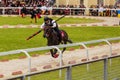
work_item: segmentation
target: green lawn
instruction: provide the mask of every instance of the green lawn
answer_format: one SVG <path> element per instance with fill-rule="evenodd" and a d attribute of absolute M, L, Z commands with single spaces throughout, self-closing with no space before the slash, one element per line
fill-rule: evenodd
<path fill-rule="evenodd" d="M 4 17 L 0 16 L 0 26 L 3 25 L 31 25 L 29 24 L 41 25 L 43 22 L 43 17 L 39 19 L 37 19 L 37 23 L 34 23 L 34 19 L 32 24 L 31 22 L 31 20 L 30 16 L 25 17 L 27 18 L 22 18 L 19 16 L 11 17 L 13 16 L 9 17 L 11 16 L 7 17 Z M 89 23 L 102 22 L 102 20 L 92 19 L 88 18 L 90 19 L 84 18 L 85 19 L 81 18 L 77 18 L 69 17 L 71 18 L 66 17 L 64 18 L 63 18 L 57 23 L 60 24 L 76 24 L 85 23 Z M 54 19 L 55 19 L 55 20 L 59 18 L 60 17 L 50 17 Z"/>
<path fill-rule="evenodd" d="M 22 49 L 30 48 L 39 47 L 47 46 L 46 39 L 42 37 L 43 33 L 44 32 L 42 32 L 35 36 L 31 39 L 27 41 L 26 38 L 34 33 L 40 29 L 38 28 L 6 28 L 4 29 L 0 29 L 0 52 L 9 51 L 11 50 Z M 77 28 L 73 27 L 63 27 L 59 29 L 64 29 L 68 34 L 70 39 L 74 42 L 80 42 L 94 40 L 107 38 L 118 37 L 120 36 L 120 27 L 75 27 Z M 18 55 L 11 55 L 11 57 L 10 56 L 0 57 L 0 59 L 8 58 L 12 59 L 11 58 L 18 58 L 18 57 L 23 55 L 20 54 Z M 44 51 L 40 51 L 38 52 L 37 53 L 40 54 L 44 54 Z M 33 52 L 32 51 L 31 55 L 35 53 L 36 53 L 37 52 Z"/>
<path fill-rule="evenodd" d="M 43 33 L 43 32 L 40 33 L 31 39 L 27 41 L 26 38 L 34 33 L 40 29 L 38 28 L 13 28 L 9 29 L 11 28 L 7 28 L 5 29 L 0 29 L 0 45 L 1 43 L 0 48 L 0 52 L 5 51 L 19 49 L 29 48 L 36 47 L 46 46 L 46 39 L 42 37 Z M 73 27 L 63 27 L 65 28 L 61 28 L 59 29 L 64 29 L 69 35 L 70 39 L 74 42 L 77 42 L 86 41 L 100 39 L 109 38 L 116 37 L 120 36 L 120 27 L 75 27 L 77 28 Z"/>

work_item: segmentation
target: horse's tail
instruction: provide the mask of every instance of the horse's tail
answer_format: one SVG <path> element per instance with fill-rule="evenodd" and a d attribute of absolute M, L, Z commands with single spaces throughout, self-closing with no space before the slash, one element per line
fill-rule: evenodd
<path fill-rule="evenodd" d="M 73 43 L 72 40 L 69 39 L 67 40 L 69 43 Z"/>

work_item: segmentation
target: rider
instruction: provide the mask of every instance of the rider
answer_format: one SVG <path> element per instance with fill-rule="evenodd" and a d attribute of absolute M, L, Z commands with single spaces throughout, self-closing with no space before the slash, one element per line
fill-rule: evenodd
<path fill-rule="evenodd" d="M 46 25 L 47 26 L 48 26 L 52 27 L 55 32 L 56 32 L 59 39 L 60 40 L 61 40 L 60 29 L 59 31 L 58 25 L 54 19 L 53 21 L 53 19 L 46 16 L 44 18 L 44 22 L 41 26 L 41 29 L 44 29 Z M 45 34 L 42 36 L 46 37 Z"/>

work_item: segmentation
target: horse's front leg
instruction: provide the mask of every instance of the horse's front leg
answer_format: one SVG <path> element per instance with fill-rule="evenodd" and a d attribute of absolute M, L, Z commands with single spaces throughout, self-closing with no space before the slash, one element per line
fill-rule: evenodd
<path fill-rule="evenodd" d="M 54 54 L 53 49 L 50 49 L 51 56 L 54 57 Z"/>
<path fill-rule="evenodd" d="M 54 49 L 54 56 L 57 52 L 57 49 Z"/>
<path fill-rule="evenodd" d="M 57 53 L 57 50 L 55 49 L 50 49 L 50 50 L 52 57 L 56 58 L 60 55 L 55 53 Z"/>
<path fill-rule="evenodd" d="M 51 56 L 55 58 L 56 58 L 60 55 L 55 53 L 57 53 L 57 49 L 50 49 Z M 51 46 L 50 42 L 48 40 L 48 46 Z"/>
<path fill-rule="evenodd" d="M 55 53 L 57 53 L 57 49 L 54 49 L 54 58 L 56 58 L 60 55 Z"/>

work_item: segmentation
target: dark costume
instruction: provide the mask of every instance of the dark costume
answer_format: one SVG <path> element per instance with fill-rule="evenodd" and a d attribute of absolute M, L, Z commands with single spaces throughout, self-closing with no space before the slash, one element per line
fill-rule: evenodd
<path fill-rule="evenodd" d="M 23 19 L 27 13 L 27 10 L 25 6 L 21 9 L 21 15 Z"/>
<path fill-rule="evenodd" d="M 37 23 L 37 13 L 36 9 L 32 9 L 31 14 L 31 19 L 35 19 L 35 23 Z"/>

